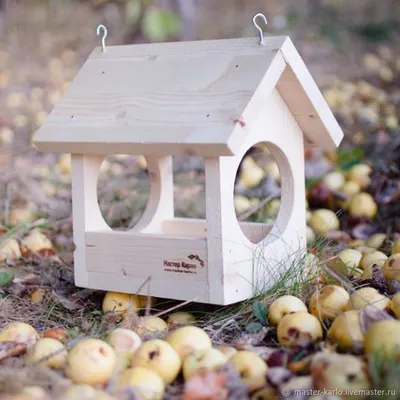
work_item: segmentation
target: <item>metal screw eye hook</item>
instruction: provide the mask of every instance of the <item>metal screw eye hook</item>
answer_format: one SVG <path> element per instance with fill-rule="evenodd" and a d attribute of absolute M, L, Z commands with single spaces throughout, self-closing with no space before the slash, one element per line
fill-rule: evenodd
<path fill-rule="evenodd" d="M 257 13 L 259 14 L 254 15 L 253 20 L 253 24 L 259 32 L 260 38 L 260 44 L 264 45 L 264 39 L 263 32 L 259 25 L 257 24 L 256 19 L 259 17 L 261 17 L 266 25 L 268 24 L 267 20 L 264 14 L 261 13 Z"/>
<path fill-rule="evenodd" d="M 96 32 L 98 37 L 100 34 L 101 29 L 103 31 L 102 44 L 102 51 L 104 52 L 106 51 L 105 40 L 107 36 L 108 32 L 106 27 L 102 24 L 97 27 L 97 31 Z"/>

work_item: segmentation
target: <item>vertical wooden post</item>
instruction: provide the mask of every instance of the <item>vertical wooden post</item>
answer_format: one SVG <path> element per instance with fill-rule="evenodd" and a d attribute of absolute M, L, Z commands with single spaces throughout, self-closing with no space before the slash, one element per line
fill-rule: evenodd
<path fill-rule="evenodd" d="M 91 155 L 71 154 L 72 176 L 72 200 L 73 222 L 73 237 L 75 246 L 74 257 L 74 265 L 75 285 L 82 287 L 87 287 L 86 250 L 85 235 L 87 231 L 102 230 L 111 230 L 104 220 L 99 208 L 97 196 L 97 181 L 98 175 L 104 156 L 100 155 Z"/>
<path fill-rule="evenodd" d="M 234 225 L 236 220 L 233 202 L 234 174 L 235 169 L 233 165 L 237 157 L 211 157 L 205 159 L 206 191 L 206 210 L 207 232 L 208 266 L 209 302 L 216 304 L 225 304 L 225 272 L 228 263 L 230 243 L 229 238 L 232 232 L 238 232 Z"/>
<path fill-rule="evenodd" d="M 154 233 L 163 233 L 163 221 L 166 219 L 172 219 L 174 216 L 174 205 L 173 170 L 173 161 L 171 156 L 165 156 L 163 157 L 150 157 L 146 158 L 148 168 L 151 187 L 150 189 L 149 200 L 146 208 L 144 214 L 132 230 L 133 232 Z"/>

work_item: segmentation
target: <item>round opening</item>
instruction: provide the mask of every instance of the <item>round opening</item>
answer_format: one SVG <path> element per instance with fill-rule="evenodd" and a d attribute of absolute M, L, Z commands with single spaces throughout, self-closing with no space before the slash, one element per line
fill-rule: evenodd
<path fill-rule="evenodd" d="M 258 143 L 247 151 L 241 161 L 236 174 L 234 192 L 234 203 L 237 220 L 243 233 L 252 243 L 256 244 L 263 240 L 271 230 L 279 214 L 281 202 L 281 178 L 279 168 L 273 153 L 266 143 Z M 251 224 L 252 223 L 262 223 L 263 225 L 256 226 Z"/>
<path fill-rule="evenodd" d="M 173 157 L 174 169 L 174 199 L 175 217 L 188 218 L 197 218 L 204 219 L 206 214 L 205 199 L 205 166 L 203 157 L 191 156 L 193 157 Z"/>
<path fill-rule="evenodd" d="M 144 212 L 149 199 L 150 187 L 150 181 L 145 158 L 142 156 L 120 155 L 110 155 L 105 158 L 100 168 L 97 186 L 97 193 L 100 210 L 103 217 L 110 228 L 116 230 L 128 230 L 133 228 L 140 219 Z"/>

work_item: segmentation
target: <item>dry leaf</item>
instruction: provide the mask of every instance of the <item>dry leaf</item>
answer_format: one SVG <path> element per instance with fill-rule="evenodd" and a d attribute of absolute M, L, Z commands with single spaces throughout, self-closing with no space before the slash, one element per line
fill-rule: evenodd
<path fill-rule="evenodd" d="M 380 310 L 374 306 L 373 305 L 369 305 L 361 309 L 360 314 L 360 324 L 362 333 L 365 335 L 372 324 L 381 320 L 389 319 L 393 319 L 387 312 Z"/>
<path fill-rule="evenodd" d="M 266 336 L 269 331 L 269 328 L 263 327 L 262 328 L 262 329 L 256 333 L 254 333 L 242 332 L 239 337 L 234 340 L 233 342 L 233 346 L 242 349 L 247 346 L 251 345 L 252 346 L 256 346 L 262 342 Z"/>
<path fill-rule="evenodd" d="M 76 301 L 72 301 L 59 294 L 54 291 L 53 290 L 52 295 L 53 299 L 63 306 L 65 308 L 72 311 L 80 309 L 85 306 L 80 302 Z"/>
<path fill-rule="evenodd" d="M 186 381 L 183 399 L 186 400 L 224 400 L 228 398 L 228 391 L 225 386 L 227 379 L 226 375 L 213 371 L 210 371 L 200 374 L 192 376 L 187 382 Z"/>

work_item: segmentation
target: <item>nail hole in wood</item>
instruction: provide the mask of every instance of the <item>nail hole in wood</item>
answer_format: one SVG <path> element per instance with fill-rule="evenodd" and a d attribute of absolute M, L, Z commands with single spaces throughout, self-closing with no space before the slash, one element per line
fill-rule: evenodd
<path fill-rule="evenodd" d="M 207 117 L 211 116 L 209 115 L 211 114 L 207 114 Z"/>

